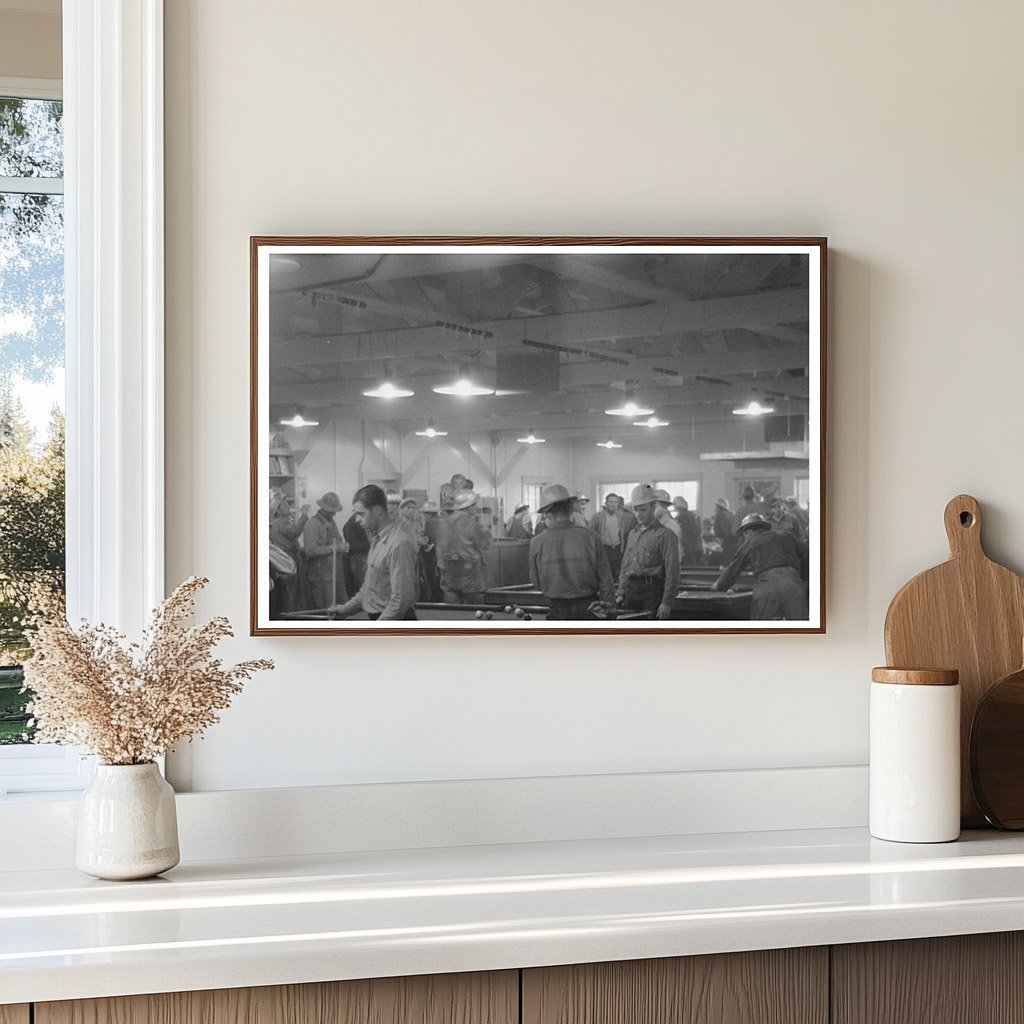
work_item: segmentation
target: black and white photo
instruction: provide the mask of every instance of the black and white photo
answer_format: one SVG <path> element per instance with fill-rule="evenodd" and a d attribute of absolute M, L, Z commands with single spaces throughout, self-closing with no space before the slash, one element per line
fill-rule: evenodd
<path fill-rule="evenodd" d="M 254 633 L 489 632 L 823 632 L 823 497 L 825 241 L 819 239 L 437 238 L 274 238 L 252 238 L 252 628 Z"/>

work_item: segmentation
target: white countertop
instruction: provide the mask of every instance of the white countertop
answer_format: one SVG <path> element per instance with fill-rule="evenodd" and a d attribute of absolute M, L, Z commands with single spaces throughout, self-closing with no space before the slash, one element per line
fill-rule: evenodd
<path fill-rule="evenodd" d="M 872 841 L 863 829 L 836 829 L 534 843 L 181 864 L 160 879 L 133 883 L 100 882 L 68 870 L 0 872 L 0 1004 L 68 998 L 506 968 L 1024 929 L 1024 835 L 990 832 L 966 833 L 957 844 L 903 845 Z"/>

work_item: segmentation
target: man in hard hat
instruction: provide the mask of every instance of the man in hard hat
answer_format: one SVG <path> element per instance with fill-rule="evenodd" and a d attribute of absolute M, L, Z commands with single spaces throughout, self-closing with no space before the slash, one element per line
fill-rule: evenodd
<path fill-rule="evenodd" d="M 359 489 L 353 499 L 353 515 L 371 539 L 365 579 L 362 587 L 353 598 L 330 609 L 334 618 L 344 619 L 363 610 L 372 621 L 413 620 L 417 618 L 414 608 L 417 597 L 417 547 L 407 529 L 388 511 L 388 499 L 381 487 L 370 484 Z"/>
<path fill-rule="evenodd" d="M 600 601 L 604 614 L 614 613 L 614 583 L 598 534 L 573 522 L 573 497 L 565 487 L 555 484 L 543 488 L 538 511 L 548 517 L 548 529 L 530 542 L 529 561 L 531 582 L 549 599 L 548 619 L 564 621 L 597 618 L 591 608 Z"/>
<path fill-rule="evenodd" d="M 573 509 L 571 515 L 572 521 L 576 526 L 587 527 L 589 522 L 587 513 L 590 500 L 589 496 L 581 492 L 576 492 L 573 498 Z"/>
<path fill-rule="evenodd" d="M 750 616 L 751 620 L 806 620 L 808 616 L 808 591 L 804 579 L 806 575 L 805 560 L 798 543 L 789 532 L 776 531 L 765 517 L 756 512 L 744 517 L 737 531 L 741 539 L 740 546 L 735 556 L 713 585 L 713 590 L 724 591 L 731 587 L 745 568 L 755 574 Z"/>
<path fill-rule="evenodd" d="M 325 609 L 346 598 L 343 567 L 340 563 L 338 556 L 347 549 L 335 522 L 335 516 L 343 507 L 338 495 L 333 492 L 327 492 L 317 501 L 318 512 L 306 522 L 302 533 L 309 601 L 313 609 Z"/>
<path fill-rule="evenodd" d="M 478 496 L 473 491 L 462 491 L 454 496 L 452 514 L 444 523 L 438 552 L 444 601 L 448 603 L 481 603 L 486 589 L 484 578 L 483 565 L 485 552 L 491 547 L 492 539 L 490 533 L 479 523 Z"/>
<path fill-rule="evenodd" d="M 680 529 L 682 541 L 681 554 L 681 565 L 703 565 L 703 550 L 702 525 L 696 514 L 689 509 L 688 501 L 684 496 L 678 495 L 673 498 L 671 510 Z"/>
<path fill-rule="evenodd" d="M 675 535 L 656 519 L 657 498 L 654 489 L 648 485 L 642 484 L 634 488 L 631 494 L 631 504 L 638 523 L 628 536 L 620 573 L 617 599 L 622 606 L 629 610 L 644 610 L 663 620 L 671 617 L 679 579 L 679 546 Z"/>
<path fill-rule="evenodd" d="M 663 489 L 655 489 L 654 493 L 656 498 L 654 514 L 658 522 L 671 532 L 676 538 L 679 554 L 680 564 L 684 563 L 683 554 L 684 548 L 682 530 L 671 514 L 670 509 L 672 502 L 668 492 Z"/>

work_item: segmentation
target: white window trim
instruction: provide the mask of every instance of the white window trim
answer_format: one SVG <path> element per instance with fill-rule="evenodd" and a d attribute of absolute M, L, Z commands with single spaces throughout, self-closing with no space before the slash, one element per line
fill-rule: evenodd
<path fill-rule="evenodd" d="M 67 510 L 67 597 L 69 618 L 105 622 L 137 637 L 150 611 L 164 597 L 163 144 L 163 0 L 63 0 L 65 163 Z M 37 770 L 25 772 L 25 747 L 0 750 L 0 792 L 41 792 L 82 788 L 91 776 L 92 765 L 72 751 L 40 747 L 27 757 Z M 30 89 L 39 84 L 33 80 L 14 80 Z"/>

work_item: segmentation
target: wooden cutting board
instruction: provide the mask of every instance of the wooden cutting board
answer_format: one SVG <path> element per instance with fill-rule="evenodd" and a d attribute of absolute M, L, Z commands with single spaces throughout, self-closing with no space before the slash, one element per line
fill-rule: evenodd
<path fill-rule="evenodd" d="M 977 706 L 991 685 L 1020 666 L 1021 641 L 1024 634 L 1024 578 L 987 558 L 981 543 L 982 513 L 978 502 L 969 495 L 957 495 L 945 507 L 944 518 L 951 559 L 912 578 L 892 599 L 885 619 L 885 649 L 888 666 L 900 668 L 942 667 L 959 669 L 962 694 L 961 727 L 961 811 L 963 828 L 986 827 L 986 820 L 974 797 L 970 777 L 970 730 Z"/>

